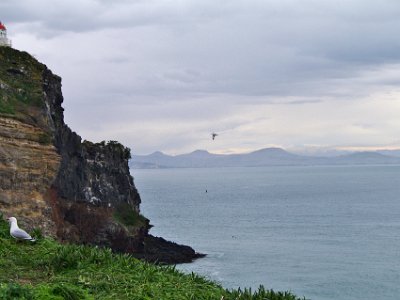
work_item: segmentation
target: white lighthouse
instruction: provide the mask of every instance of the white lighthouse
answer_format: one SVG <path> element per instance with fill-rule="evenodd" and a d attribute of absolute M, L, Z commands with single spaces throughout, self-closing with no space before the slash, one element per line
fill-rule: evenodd
<path fill-rule="evenodd" d="M 4 46 L 11 47 L 11 42 L 7 37 L 7 30 L 4 24 L 0 21 L 0 46 Z"/>

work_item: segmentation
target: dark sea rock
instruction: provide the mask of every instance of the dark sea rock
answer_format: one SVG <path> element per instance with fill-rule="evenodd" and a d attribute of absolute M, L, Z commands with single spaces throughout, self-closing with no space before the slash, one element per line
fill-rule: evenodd
<path fill-rule="evenodd" d="M 144 251 L 141 253 L 135 255 L 136 257 L 144 259 L 151 262 L 163 264 L 191 263 L 195 259 L 200 258 L 206 256 L 205 254 L 198 253 L 194 251 L 191 247 L 183 245 L 168 241 L 160 237 L 156 237 L 151 235 L 147 235 L 144 240 Z"/>

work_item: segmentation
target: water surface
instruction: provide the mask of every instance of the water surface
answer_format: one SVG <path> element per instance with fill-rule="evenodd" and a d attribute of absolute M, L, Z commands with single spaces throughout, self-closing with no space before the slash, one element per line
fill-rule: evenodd
<path fill-rule="evenodd" d="M 298 295 L 313 299 L 329 300 L 338 299 L 374 299 L 399 300 L 400 291 L 400 166 L 345 166 L 319 167 L 283 167 L 132 170 L 136 185 L 142 197 L 142 213 L 149 217 L 154 227 L 152 233 L 177 242 L 189 245 L 208 256 L 193 263 L 177 266 L 182 270 L 199 273 L 221 283 L 226 288 L 249 287 L 256 288 L 260 285 L 277 290 L 289 290 Z"/>

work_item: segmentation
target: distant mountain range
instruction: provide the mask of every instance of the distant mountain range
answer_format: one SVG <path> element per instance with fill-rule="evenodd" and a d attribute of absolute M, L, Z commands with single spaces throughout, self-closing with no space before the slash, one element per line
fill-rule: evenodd
<path fill-rule="evenodd" d="M 130 167 L 134 169 L 169 168 L 197 168 L 220 167 L 244 167 L 267 166 L 327 165 L 356 165 L 379 164 L 400 164 L 400 151 L 396 150 L 386 150 L 382 152 L 357 152 L 331 157 L 306 156 L 294 154 L 286 151 L 280 148 L 267 148 L 244 154 L 213 154 L 203 150 L 197 150 L 191 153 L 173 156 L 167 155 L 161 152 L 155 152 L 149 155 L 133 155 L 130 161 Z"/>

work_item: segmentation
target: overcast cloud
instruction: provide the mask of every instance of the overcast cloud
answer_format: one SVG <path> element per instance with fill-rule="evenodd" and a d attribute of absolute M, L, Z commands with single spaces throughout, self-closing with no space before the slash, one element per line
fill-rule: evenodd
<path fill-rule="evenodd" d="M 341 147 L 378 148 L 400 148 L 400 38 L 400 2 L 396 0 L 330 0 L 196 1 L 121 0 L 117 1 L 73 0 L 1 0 L 0 5 L 0 18 L 6 25 L 15 48 L 28 51 L 63 78 L 65 119 L 69 126 L 84 138 L 94 141 L 118 140 L 132 148 L 135 154 L 145 154 L 158 150 L 173 154 L 205 149 L 215 153 L 248 151 L 270 146 L 280 146 L 288 149 Z M 213 142 L 209 134 L 214 131 L 220 134 Z"/>

